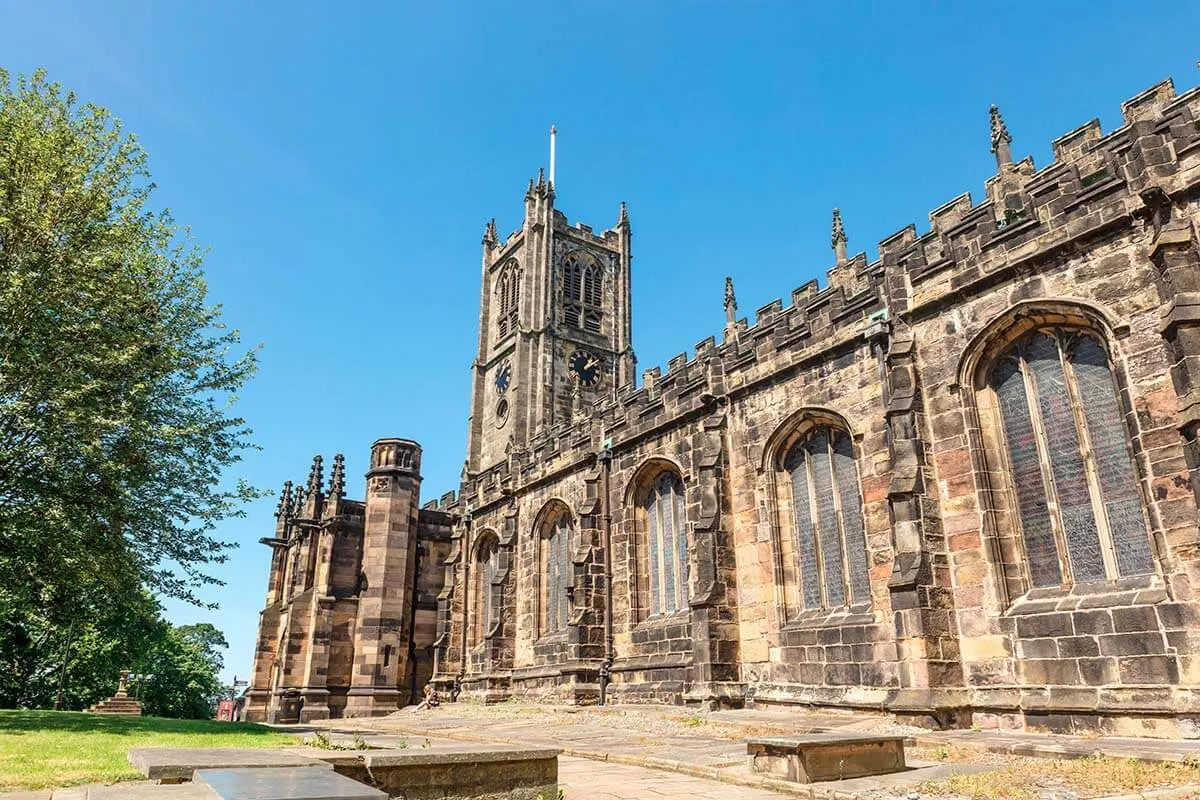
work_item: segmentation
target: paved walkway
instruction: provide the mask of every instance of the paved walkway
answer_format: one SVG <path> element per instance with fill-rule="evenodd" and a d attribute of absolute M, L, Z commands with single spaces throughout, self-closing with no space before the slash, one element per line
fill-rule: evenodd
<path fill-rule="evenodd" d="M 1081 737 L 975 731 L 934 732 L 898 725 L 886 716 L 782 709 L 724 711 L 704 714 L 679 707 L 636 706 L 599 708 L 543 707 L 504 704 L 492 707 L 446 704 L 432 711 L 404 711 L 382 718 L 331 721 L 329 725 L 347 737 L 355 730 L 376 731 L 366 737 L 377 746 L 394 746 L 397 737 L 408 737 L 409 747 L 449 740 L 562 747 L 561 772 L 564 785 L 577 787 L 566 795 L 572 800 L 618 797 L 714 797 L 779 798 L 779 793 L 819 797 L 904 795 L 926 781 L 941 780 L 956 774 L 986 772 L 998 769 L 995 757 L 972 759 L 991 763 L 921 762 L 910 751 L 909 764 L 920 768 L 898 774 L 824 784 L 794 784 L 750 773 L 745 766 L 745 738 L 768 735 L 790 735 L 827 731 L 904 735 L 927 747 L 952 746 L 1007 755 L 1081 757 L 1102 753 L 1112 756 L 1169 761 L 1200 758 L 1200 742 Z M 655 791 L 634 791 L 624 787 L 635 776 Z"/>
<path fill-rule="evenodd" d="M 660 770 L 622 764 L 606 763 L 584 758 L 559 757 L 559 785 L 569 800 L 629 800 L 634 797 L 653 800 L 780 800 L 781 795 L 772 791 L 745 787 Z"/>

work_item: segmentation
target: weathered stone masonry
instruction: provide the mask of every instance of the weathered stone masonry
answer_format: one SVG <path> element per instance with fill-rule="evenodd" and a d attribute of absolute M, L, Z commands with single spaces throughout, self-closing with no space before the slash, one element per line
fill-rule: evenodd
<path fill-rule="evenodd" d="M 417 508 L 420 448 L 400 439 L 375 444 L 366 504 L 341 499 L 343 476 L 323 495 L 319 463 L 303 490 L 284 488 L 260 633 L 250 713 L 269 717 L 289 689 L 305 696 L 304 716 L 385 713 L 429 680 L 460 697 L 493 701 L 512 696 L 570 702 L 803 703 L 890 711 L 932 723 L 1177 736 L 1200 736 L 1198 470 L 1200 461 L 1200 265 L 1196 234 L 1200 191 L 1200 90 L 1177 96 L 1169 80 L 1122 104 L 1124 126 L 1105 135 L 1095 120 L 1055 141 L 1053 164 L 1012 161 L 1010 132 L 993 108 L 991 144 L 998 170 L 979 205 L 963 194 L 931 213 L 928 233 L 908 226 L 880 243 L 878 260 L 847 255 L 845 229 L 836 211 L 832 243 L 837 258 L 823 289 L 814 281 L 757 310 L 753 326 L 738 318 L 732 281 L 726 291 L 727 323 L 721 343 L 711 337 L 635 382 L 629 307 L 632 228 L 624 205 L 610 231 L 567 224 L 544 177 L 528 185 L 523 226 L 502 241 L 493 221 L 484 234 L 479 348 L 475 358 L 467 458 L 459 491 Z"/>

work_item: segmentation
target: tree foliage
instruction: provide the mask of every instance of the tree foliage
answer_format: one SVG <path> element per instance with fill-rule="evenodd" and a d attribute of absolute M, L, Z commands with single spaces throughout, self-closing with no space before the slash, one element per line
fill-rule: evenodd
<path fill-rule="evenodd" d="M 227 643 L 222 633 L 209 622 L 175 627 L 161 617 L 161 606 L 145 592 L 135 592 L 119 605 L 105 602 L 95 606 L 83 601 L 74 620 L 60 629 L 45 628 L 44 620 L 35 613 L 13 620 L 0 620 L 0 651 L 8 663 L 0 676 L 0 706 L 46 708 L 55 706 L 59 687 L 63 686 L 61 707 L 66 710 L 81 710 L 116 693 L 121 669 L 153 677 L 129 688 L 142 702 L 145 714 L 186 718 L 209 718 L 222 688 L 218 677 Z M 44 646 L 32 646 L 28 633 L 44 636 Z"/>
<path fill-rule="evenodd" d="M 214 580 L 207 568 L 224 560 L 231 546 L 213 532 L 218 521 L 241 514 L 244 503 L 259 493 L 224 478 L 251 444 L 246 424 L 230 411 L 234 395 L 255 370 L 255 351 L 241 348 L 237 331 L 226 328 L 219 308 L 207 302 L 201 250 L 165 210 L 154 210 L 146 152 L 106 109 L 83 102 L 40 73 L 13 79 L 0 69 L 0 673 L 0 684 L 43 683 L 76 626 L 78 635 L 109 635 L 131 624 L 133 639 L 146 634 L 143 591 L 198 602 L 195 589 Z"/>

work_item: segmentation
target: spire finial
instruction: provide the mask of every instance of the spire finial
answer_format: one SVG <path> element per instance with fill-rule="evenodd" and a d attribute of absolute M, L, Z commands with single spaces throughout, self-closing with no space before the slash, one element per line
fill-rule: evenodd
<path fill-rule="evenodd" d="M 486 245 L 493 246 L 498 243 L 498 234 L 495 217 L 492 217 L 485 227 L 485 231 L 483 236 L 482 243 Z"/>
<path fill-rule="evenodd" d="M 297 481 L 294 485 L 294 491 L 292 495 L 290 510 L 288 516 L 293 517 L 299 516 L 302 512 L 306 495 L 306 487 L 301 483 Z"/>
<path fill-rule="evenodd" d="M 1011 150 L 1011 144 L 1012 138 L 1002 117 L 998 106 L 993 104 L 989 110 L 991 136 L 990 134 L 991 152 L 995 155 L 998 168 L 1012 163 Z"/>
<path fill-rule="evenodd" d="M 544 190 L 546 185 L 545 178 L 545 169 L 539 166 L 537 182 L 537 186 L 538 190 Z"/>
<path fill-rule="evenodd" d="M 314 456 L 308 480 L 307 493 L 310 497 L 320 494 L 323 484 L 323 457 L 319 454 Z"/>
<path fill-rule="evenodd" d="M 618 225 L 627 225 L 629 222 L 628 212 L 626 202 L 622 200 L 620 201 L 619 212 Z"/>
<path fill-rule="evenodd" d="M 836 255 L 836 262 L 839 266 L 846 263 L 847 259 L 846 248 L 848 240 L 840 212 L 840 209 L 834 207 L 832 215 L 832 232 L 831 243 Z"/>
<path fill-rule="evenodd" d="M 276 518 L 287 517 L 291 516 L 292 508 L 292 489 L 293 485 L 291 481 L 285 481 L 281 493 L 279 502 L 276 513 Z"/>
<path fill-rule="evenodd" d="M 345 490 L 344 455 L 338 452 L 334 457 L 330 485 L 329 496 L 335 498 L 340 498 L 344 496 Z"/>
<path fill-rule="evenodd" d="M 735 294 L 733 280 L 728 275 L 725 279 L 724 308 L 726 316 L 726 322 L 728 326 L 734 325 L 737 308 L 738 308 Z"/>

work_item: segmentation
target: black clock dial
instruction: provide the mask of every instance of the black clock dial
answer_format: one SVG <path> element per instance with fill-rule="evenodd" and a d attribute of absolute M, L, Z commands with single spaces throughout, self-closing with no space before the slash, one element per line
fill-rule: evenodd
<path fill-rule="evenodd" d="M 497 371 L 495 375 L 495 384 L 498 391 L 504 393 L 508 388 L 510 383 L 512 370 L 510 363 L 504 363 Z"/>
<path fill-rule="evenodd" d="M 601 373 L 601 365 L 598 358 L 583 350 L 576 350 L 570 358 L 570 367 L 581 383 L 586 386 L 593 386 L 599 381 Z"/>

